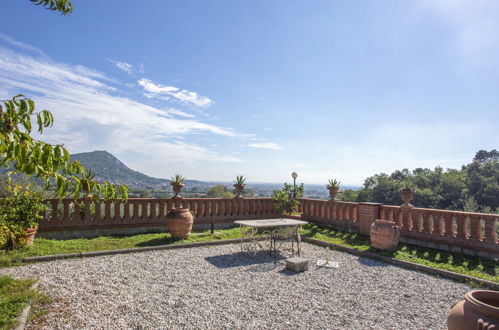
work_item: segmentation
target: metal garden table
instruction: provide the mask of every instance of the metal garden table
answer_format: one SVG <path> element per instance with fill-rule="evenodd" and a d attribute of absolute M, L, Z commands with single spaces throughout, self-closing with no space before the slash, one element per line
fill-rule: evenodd
<path fill-rule="evenodd" d="M 294 246 L 296 242 L 298 256 L 300 256 L 300 246 L 301 238 L 299 232 L 300 226 L 309 223 L 305 221 L 290 219 L 282 219 L 243 220 L 233 221 L 235 223 L 240 225 L 242 235 L 241 240 L 241 251 L 256 254 L 258 250 L 267 250 L 276 257 L 277 255 L 277 251 L 283 247 L 285 243 L 291 244 L 291 251 L 294 256 Z"/>

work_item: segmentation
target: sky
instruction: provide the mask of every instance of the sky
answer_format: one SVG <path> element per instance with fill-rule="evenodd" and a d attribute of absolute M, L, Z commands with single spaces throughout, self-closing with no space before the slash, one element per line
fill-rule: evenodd
<path fill-rule="evenodd" d="M 0 100 L 22 93 L 33 99 L 39 109 L 48 109 L 54 114 L 55 124 L 40 137 L 51 143 L 63 143 L 71 153 L 107 150 L 133 169 L 155 177 L 169 178 L 178 172 L 189 179 L 209 181 L 231 181 L 239 174 L 245 175 L 247 182 L 291 182 L 291 172 L 298 172 L 298 182 L 326 184 L 329 178 L 336 178 L 346 185 L 361 185 L 368 176 L 404 168 L 457 168 L 470 162 L 477 150 L 499 149 L 499 1 L 420 0 L 416 1 L 382 0 L 312 1 L 254 0 L 181 1 L 149 0 L 145 2 L 109 0 L 73 0 L 73 13 L 65 16 L 23 0 L 4 2 L 0 24 Z"/>

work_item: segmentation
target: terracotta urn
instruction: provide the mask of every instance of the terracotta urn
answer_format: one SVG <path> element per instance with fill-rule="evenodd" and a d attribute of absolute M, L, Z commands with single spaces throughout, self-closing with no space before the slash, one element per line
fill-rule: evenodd
<path fill-rule="evenodd" d="M 333 187 L 328 187 L 329 192 L 330 196 L 331 201 L 332 200 L 336 200 L 336 195 L 338 194 L 339 190 L 339 188 Z"/>
<path fill-rule="evenodd" d="M 167 219 L 166 223 L 168 227 L 169 231 L 174 238 L 179 238 L 184 239 L 188 237 L 191 233 L 193 224 L 194 217 L 189 208 L 185 207 L 179 208 L 174 208 L 170 210 L 167 214 Z"/>
<path fill-rule="evenodd" d="M 33 243 L 38 228 L 34 227 L 36 228 L 28 228 L 26 229 L 26 233 L 27 233 L 25 238 L 26 246 L 31 246 Z"/>
<path fill-rule="evenodd" d="M 499 291 L 481 290 L 472 290 L 465 295 L 463 300 L 455 304 L 452 308 L 448 316 L 447 322 L 448 330 L 458 330 L 473 329 L 486 330 L 499 329 Z"/>
<path fill-rule="evenodd" d="M 400 191 L 399 189 L 399 193 L 404 203 L 403 205 L 406 206 L 411 206 L 411 204 L 409 202 L 413 199 L 414 193 L 414 191 L 401 189 Z"/>
<path fill-rule="evenodd" d="M 234 184 L 233 186 L 235 189 L 237 196 L 236 194 L 236 198 L 240 198 L 242 197 L 241 194 L 244 189 L 245 185 L 246 184 Z"/>
<path fill-rule="evenodd" d="M 180 195 L 178 194 L 182 191 L 180 190 L 186 185 L 182 183 L 171 183 L 172 187 L 173 190 L 175 194 L 174 197 L 176 197 Z"/>
<path fill-rule="evenodd" d="M 370 228 L 370 235 L 371 245 L 375 248 L 385 250 L 393 250 L 397 248 L 399 242 L 400 234 L 400 229 L 394 222 L 385 220 L 376 220 L 372 224 Z"/>

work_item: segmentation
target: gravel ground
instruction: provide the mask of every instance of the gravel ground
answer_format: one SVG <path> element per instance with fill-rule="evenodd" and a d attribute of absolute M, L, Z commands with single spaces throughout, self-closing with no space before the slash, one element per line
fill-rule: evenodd
<path fill-rule="evenodd" d="M 470 288 L 466 285 L 341 252 L 330 251 L 330 258 L 339 263 L 339 268 L 319 268 L 315 266 L 317 259 L 325 259 L 326 249 L 303 243 L 304 256 L 312 260 L 309 271 L 297 274 L 284 270 L 283 260 L 276 264 L 264 251 L 253 257 L 239 252 L 239 245 L 228 245 L 147 252 L 48 262 L 0 270 L 3 274 L 41 279 L 39 289 L 49 294 L 53 299 L 49 313 L 33 327 L 74 329 L 79 328 L 259 328 L 317 328 L 326 329 L 366 328 L 375 329 L 445 329 L 447 315 L 452 305 L 461 299 Z"/>

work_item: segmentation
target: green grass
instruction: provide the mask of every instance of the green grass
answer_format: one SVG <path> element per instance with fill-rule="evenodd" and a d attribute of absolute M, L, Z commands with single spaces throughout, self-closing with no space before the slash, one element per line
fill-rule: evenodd
<path fill-rule="evenodd" d="M 17 318 L 22 311 L 22 310 L 31 300 L 35 304 L 43 304 L 48 302 L 48 298 L 34 290 L 29 289 L 34 282 L 34 280 L 18 280 L 5 276 L 0 276 L 0 329 L 10 329 L 15 327 L 18 323 Z"/>
<path fill-rule="evenodd" d="M 400 243 L 396 251 L 384 251 L 370 247 L 370 237 L 353 233 L 342 232 L 326 227 L 314 225 L 308 225 L 303 227 L 303 236 L 304 236 L 360 250 L 391 257 L 400 260 L 408 261 L 432 267 L 475 277 L 499 283 L 499 264 L 491 260 L 484 258 L 469 256 L 463 254 L 447 252 L 433 249 L 417 247 Z"/>
<path fill-rule="evenodd" d="M 382 251 L 371 247 L 369 237 L 357 234 L 343 232 L 320 226 L 310 224 L 303 227 L 301 235 L 340 245 L 412 262 L 476 277 L 499 283 L 499 266 L 493 261 L 488 259 L 424 248 L 416 247 L 401 243 L 396 251 Z M 188 239 L 182 240 L 173 239 L 168 233 L 158 233 L 123 236 L 105 236 L 89 239 L 82 239 L 60 240 L 36 238 L 32 247 L 19 249 L 10 252 L 0 251 L 0 267 L 6 267 L 20 264 L 20 260 L 25 257 L 109 250 L 194 242 L 212 241 L 236 238 L 240 238 L 240 229 L 237 227 L 228 229 L 219 229 L 212 235 L 209 230 L 203 231 L 195 231 Z"/>
<path fill-rule="evenodd" d="M 169 233 L 157 233 L 123 236 L 103 236 L 90 239 L 81 238 L 79 239 L 61 240 L 36 238 L 32 246 L 25 248 L 16 249 L 8 252 L 0 251 L 0 267 L 6 267 L 20 264 L 20 260 L 25 257 L 86 252 L 122 249 L 173 244 L 221 240 L 236 238 L 240 238 L 240 230 L 238 226 L 237 228 L 218 230 L 212 235 L 209 230 L 203 231 L 196 231 L 187 239 L 173 239 Z"/>

